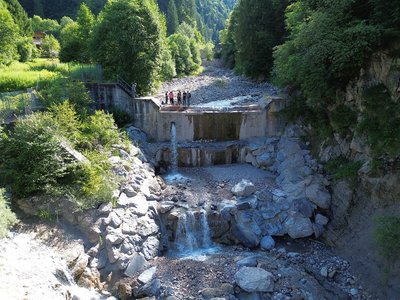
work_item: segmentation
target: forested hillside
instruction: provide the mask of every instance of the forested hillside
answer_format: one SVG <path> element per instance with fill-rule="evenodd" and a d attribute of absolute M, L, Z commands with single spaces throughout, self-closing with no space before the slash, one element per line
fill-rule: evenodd
<path fill-rule="evenodd" d="M 185 22 L 191 24 L 197 24 L 199 30 L 207 40 L 217 40 L 219 31 L 223 29 L 224 23 L 228 14 L 232 9 L 237 0 L 220 0 L 216 1 L 210 0 L 157 0 L 161 11 L 165 14 L 167 18 L 173 25 L 169 24 L 170 29 L 169 32 L 170 34 L 174 33 L 179 23 Z M 81 3 L 85 3 L 96 16 L 104 6 L 107 0 L 27 0 L 20 0 L 20 2 L 29 16 L 37 15 L 43 18 L 60 20 L 63 16 L 67 16 L 75 18 L 79 7 Z"/>

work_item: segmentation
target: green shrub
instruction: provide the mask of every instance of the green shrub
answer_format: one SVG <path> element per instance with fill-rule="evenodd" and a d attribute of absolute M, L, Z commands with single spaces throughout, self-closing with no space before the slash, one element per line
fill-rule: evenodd
<path fill-rule="evenodd" d="M 90 149 L 99 149 L 103 148 L 109 150 L 113 144 L 117 144 L 119 141 L 119 133 L 113 119 L 112 115 L 106 113 L 102 111 L 96 111 L 94 115 L 90 116 L 85 123 L 83 127 L 83 134 L 85 138 L 85 146 Z"/>
<path fill-rule="evenodd" d="M 18 120 L 13 131 L 6 134 L 1 134 L 0 139 L 0 151 L 2 154 L 0 161 L 1 170 L 0 177 L 5 184 L 10 184 L 13 192 L 17 197 L 31 195 L 37 193 L 55 193 L 59 181 L 68 174 L 73 163 L 67 159 L 66 154 L 60 146 L 60 144 L 63 139 L 55 130 L 52 120 L 49 114 L 43 113 L 36 113 L 23 119 Z"/>
<path fill-rule="evenodd" d="M 325 166 L 326 170 L 331 173 L 335 180 L 347 179 L 354 187 L 358 180 L 358 171 L 361 167 L 363 163 L 359 161 L 350 161 L 343 157 L 339 157 L 339 158 L 332 160 L 328 161 Z"/>
<path fill-rule="evenodd" d="M 119 128 L 121 128 L 130 123 L 133 121 L 133 117 L 128 113 L 121 109 L 117 107 L 113 107 L 111 111 L 112 114 L 115 121 L 115 122 Z"/>
<path fill-rule="evenodd" d="M 372 153 L 375 158 L 379 158 L 381 156 L 396 156 L 400 155 L 400 131 L 398 130 L 400 127 L 400 118 L 398 113 L 400 110 L 400 103 L 393 100 L 389 91 L 382 83 L 377 85 L 373 86 L 364 91 L 363 96 L 364 101 L 363 103 L 364 109 L 362 113 L 362 120 L 358 128 L 358 131 L 366 135 L 371 146 Z"/>
<path fill-rule="evenodd" d="M 87 90 L 82 82 L 70 79 L 62 78 L 49 82 L 47 82 L 39 86 L 39 97 L 41 102 L 45 107 L 49 107 L 55 104 L 59 104 L 67 100 L 73 105 L 75 109 L 79 116 L 84 117 L 88 115 L 91 110 L 91 106 L 93 102 Z"/>
<path fill-rule="evenodd" d="M 357 122 L 357 113 L 349 107 L 343 104 L 342 104 L 338 106 L 330 113 L 330 123 L 334 131 L 343 134 L 347 132 L 349 128 L 353 127 Z"/>
<path fill-rule="evenodd" d="M 384 257 L 388 259 L 394 260 L 398 260 L 400 256 L 400 216 L 382 217 L 375 218 L 376 229 L 375 227 L 375 238 L 378 245 L 380 249 L 380 254 Z"/>
<path fill-rule="evenodd" d="M 76 183 L 80 186 L 79 190 L 75 192 L 76 198 L 76 202 L 79 208 L 83 209 L 95 207 L 99 204 L 105 202 L 110 202 L 112 199 L 112 191 L 117 188 L 117 183 L 115 177 L 110 170 L 110 164 L 106 155 L 95 151 L 88 151 L 84 154 L 89 160 L 91 164 L 82 164 L 78 172 L 79 175 Z"/>
<path fill-rule="evenodd" d="M 15 215 L 10 209 L 8 205 L 4 194 L 4 190 L 0 188 L 0 239 L 6 236 L 7 233 L 9 228 L 17 222 L 17 219 Z"/>

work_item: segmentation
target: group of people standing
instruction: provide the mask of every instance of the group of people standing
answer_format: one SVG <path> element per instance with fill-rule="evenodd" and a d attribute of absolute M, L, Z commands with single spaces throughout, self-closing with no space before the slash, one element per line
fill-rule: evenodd
<path fill-rule="evenodd" d="M 173 91 L 165 92 L 165 102 L 164 100 L 162 104 L 168 104 L 168 103 L 172 105 L 176 104 L 177 105 L 190 106 L 191 95 L 190 91 L 183 91 L 183 93 L 179 90 L 176 95 L 176 103 L 175 100 L 175 96 Z"/>

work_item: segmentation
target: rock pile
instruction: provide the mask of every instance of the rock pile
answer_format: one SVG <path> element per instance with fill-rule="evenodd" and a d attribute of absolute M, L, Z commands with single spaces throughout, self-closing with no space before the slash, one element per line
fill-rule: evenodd
<path fill-rule="evenodd" d="M 113 153 L 118 155 L 111 156 L 109 160 L 112 165 L 112 170 L 118 177 L 120 181 L 118 190 L 114 191 L 114 203 L 104 203 L 96 209 L 92 209 L 81 212 L 76 212 L 71 209 L 72 205 L 68 200 L 60 201 L 61 207 L 53 207 L 51 212 L 63 217 L 71 224 L 75 225 L 84 235 L 84 247 L 79 255 L 70 262 L 70 267 L 77 282 L 91 288 L 105 289 L 108 282 L 114 282 L 123 277 L 135 277 L 147 267 L 147 261 L 159 256 L 164 247 L 161 237 L 161 225 L 155 203 L 160 198 L 162 182 L 155 176 L 154 170 L 142 153 L 140 149 L 132 145 L 128 151 L 115 144 Z M 33 198 L 32 201 L 20 201 L 21 207 L 26 213 L 34 214 L 41 209 L 49 209 L 43 198 Z M 100 277 L 106 278 L 106 282 L 100 283 Z"/>
<path fill-rule="evenodd" d="M 241 155 L 245 157 L 246 161 L 256 167 L 272 171 L 276 176 L 275 185 L 267 186 L 257 191 L 250 181 L 244 179 L 232 188 L 233 198 L 221 201 L 217 211 L 210 212 L 209 223 L 214 237 L 225 243 L 240 243 L 249 248 L 254 248 L 260 245 L 264 249 L 270 249 L 274 246 L 272 236 L 282 236 L 287 234 L 292 238 L 301 238 L 313 235 L 319 237 L 323 232 L 329 220 L 324 214 L 330 206 L 331 197 L 327 187 L 330 183 L 321 173 L 322 169 L 301 142 L 294 127 L 289 127 L 281 138 L 270 138 L 254 141 L 244 148 Z"/>

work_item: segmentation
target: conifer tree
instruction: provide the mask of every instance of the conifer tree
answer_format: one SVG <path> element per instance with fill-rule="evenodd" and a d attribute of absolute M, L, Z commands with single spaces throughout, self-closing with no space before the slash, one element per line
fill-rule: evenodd
<path fill-rule="evenodd" d="M 176 32 L 176 30 L 179 24 L 177 9 L 175 2 L 175 0 L 170 0 L 168 5 L 167 18 L 167 31 L 168 35 L 170 35 Z"/>

